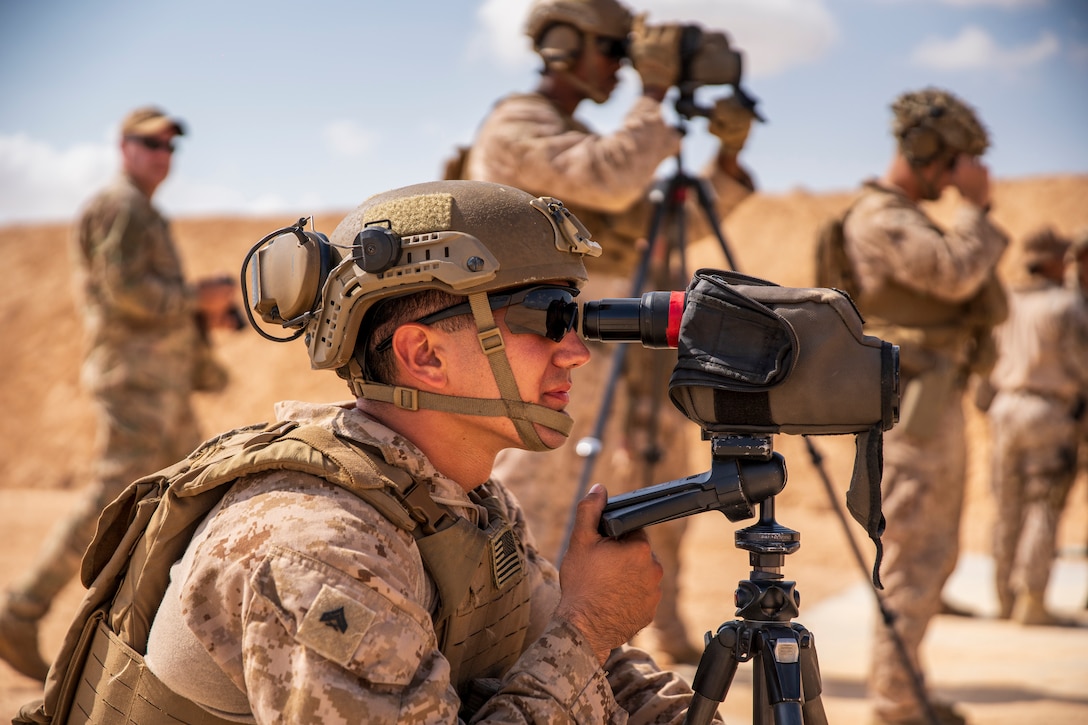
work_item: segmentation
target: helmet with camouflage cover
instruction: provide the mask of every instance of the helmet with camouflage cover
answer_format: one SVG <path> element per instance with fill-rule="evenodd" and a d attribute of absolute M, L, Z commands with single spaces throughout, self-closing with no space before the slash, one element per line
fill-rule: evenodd
<path fill-rule="evenodd" d="M 450 180 L 417 184 L 374 195 L 346 216 L 329 238 L 333 250 L 352 250 L 329 272 L 305 335 L 313 369 L 335 369 L 359 397 L 389 402 L 402 407 L 435 409 L 469 414 L 512 418 L 526 446 L 537 451 L 546 448 L 530 424 L 537 423 L 569 434 L 570 420 L 565 414 L 521 400 L 501 343 L 489 348 L 486 340 L 501 342 L 488 302 L 488 293 L 536 284 L 581 288 L 586 279 L 583 255 L 598 256 L 602 250 L 579 220 L 557 199 L 534 196 L 512 187 L 482 181 Z M 503 399 L 451 398 L 374 381 L 356 351 L 356 340 L 367 342 L 375 322 L 366 316 L 379 302 L 426 290 L 436 290 L 467 297 Z"/>
<path fill-rule="evenodd" d="M 625 38 L 631 30 L 632 14 L 627 8 L 615 0 L 535 0 L 530 8 L 524 32 L 532 39 L 535 49 L 540 53 L 540 43 L 546 30 L 557 24 L 565 24 L 573 26 L 583 33 L 592 34 L 600 37 Z"/>
<path fill-rule="evenodd" d="M 989 141 L 987 132 L 973 109 L 951 93 L 941 89 L 930 87 L 917 91 L 907 92 L 898 97 L 891 107 L 894 115 L 893 132 L 898 142 L 899 149 L 911 164 L 916 167 L 924 166 L 938 159 L 963 154 L 979 157 L 988 149 Z"/>

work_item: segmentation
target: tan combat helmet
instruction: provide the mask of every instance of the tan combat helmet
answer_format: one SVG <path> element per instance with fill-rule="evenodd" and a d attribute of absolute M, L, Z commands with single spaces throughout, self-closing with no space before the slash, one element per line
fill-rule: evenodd
<path fill-rule="evenodd" d="M 328 245 L 339 253 L 352 250 L 329 272 L 306 328 L 306 341 L 313 369 L 335 369 L 358 396 L 412 409 L 419 408 L 511 418 L 526 446 L 534 451 L 547 448 L 531 426 L 534 422 L 567 434 L 572 424 L 567 415 L 521 400 L 490 307 L 488 293 L 542 283 L 578 289 L 587 281 L 583 255 L 598 256 L 602 250 L 579 220 L 557 198 L 533 196 L 513 187 L 479 181 L 454 180 L 422 183 L 374 195 L 346 216 L 332 233 Z M 481 340 L 503 399 L 458 398 L 398 387 L 372 380 L 355 346 L 360 333 L 365 341 L 372 332 L 367 314 L 380 301 L 430 289 L 467 297 Z"/>
<path fill-rule="evenodd" d="M 893 132 L 898 142 L 900 150 L 913 167 L 925 166 L 936 160 L 962 154 L 981 157 L 989 145 L 988 135 L 973 109 L 948 91 L 930 87 L 923 90 L 903 93 L 891 106 L 894 115 Z"/>
<path fill-rule="evenodd" d="M 568 74 L 574 67 L 584 47 L 598 38 L 626 39 L 631 30 L 632 14 L 627 8 L 615 0 L 534 0 L 530 8 L 524 32 L 532 39 L 534 49 L 542 58 L 548 71 Z M 583 91 L 597 103 L 603 103 L 609 96 L 608 90 L 583 82 L 578 82 Z"/>

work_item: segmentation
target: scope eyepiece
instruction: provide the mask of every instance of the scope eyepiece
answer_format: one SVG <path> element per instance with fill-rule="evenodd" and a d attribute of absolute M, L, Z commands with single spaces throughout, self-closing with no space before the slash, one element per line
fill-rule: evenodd
<path fill-rule="evenodd" d="M 657 291 L 644 293 L 640 298 L 615 298 L 584 302 L 581 318 L 582 334 L 586 339 L 607 342 L 640 342 L 646 348 L 675 348 L 678 344 L 680 323 L 685 303 L 685 293 L 681 291 Z"/>

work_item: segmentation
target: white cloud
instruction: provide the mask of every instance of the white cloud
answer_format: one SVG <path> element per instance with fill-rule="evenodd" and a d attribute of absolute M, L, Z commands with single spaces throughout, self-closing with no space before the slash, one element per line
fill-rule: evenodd
<path fill-rule="evenodd" d="M 59 150 L 23 134 L 10 135 L 0 135 L 0 223 L 36 220 L 67 220 L 74 216 L 79 207 L 96 188 L 110 178 L 118 165 L 118 151 L 112 144 L 80 144 L 65 150 Z"/>
<path fill-rule="evenodd" d="M 824 0 L 641 0 L 637 5 L 638 10 L 647 12 L 650 23 L 675 22 L 696 23 L 709 30 L 722 30 L 728 35 L 733 46 L 745 53 L 745 77 L 771 76 L 821 57 L 839 38 L 839 30 Z M 472 44 L 475 54 L 521 70 L 536 63 L 523 29 L 530 0 L 484 0 L 477 11 L 478 26 Z"/>
<path fill-rule="evenodd" d="M 968 26 L 962 30 L 958 36 L 950 39 L 931 37 L 924 39 L 911 55 L 911 62 L 916 66 L 937 70 L 979 70 L 984 69 L 1017 70 L 1036 65 L 1057 54 L 1060 50 L 1060 40 L 1053 34 L 1045 30 L 1033 44 L 1010 48 L 1002 48 L 988 32 L 976 26 Z"/>
<path fill-rule="evenodd" d="M 497 62 L 515 72 L 522 71 L 536 64 L 535 56 L 532 52 L 530 42 L 523 30 L 531 0 L 483 0 L 476 12 L 476 25 L 472 40 L 468 45 L 472 58 L 487 62 Z"/>
<path fill-rule="evenodd" d="M 75 218 L 83 204 L 116 174 L 120 163 L 118 151 L 114 143 L 81 144 L 62 151 L 24 134 L 0 135 L 0 224 L 31 223 L 69 221 Z M 297 208 L 299 204 L 316 205 L 317 197 L 288 201 L 273 194 L 249 199 L 235 186 L 192 178 L 181 172 L 170 176 L 155 195 L 156 204 L 170 216 L 198 213 L 266 214 Z"/>
<path fill-rule="evenodd" d="M 359 157 L 374 148 L 377 138 L 375 133 L 352 120 L 338 120 L 327 123 L 323 130 L 323 136 L 328 146 L 333 153 L 350 157 Z"/>

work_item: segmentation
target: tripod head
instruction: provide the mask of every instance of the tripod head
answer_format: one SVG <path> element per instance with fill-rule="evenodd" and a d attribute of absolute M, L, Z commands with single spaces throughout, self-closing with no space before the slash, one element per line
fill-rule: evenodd
<path fill-rule="evenodd" d="M 603 535 L 617 537 L 640 528 L 710 510 L 721 511 L 729 520 L 734 522 L 750 518 L 754 512 L 753 506 L 779 493 L 786 484 L 786 471 L 783 456 L 771 451 L 771 437 L 711 435 L 712 464 L 710 470 L 704 473 L 640 489 L 613 497 L 607 503 L 601 518 L 600 529 Z"/>

